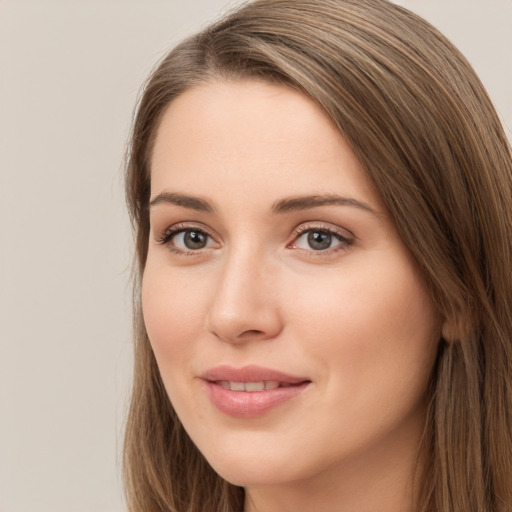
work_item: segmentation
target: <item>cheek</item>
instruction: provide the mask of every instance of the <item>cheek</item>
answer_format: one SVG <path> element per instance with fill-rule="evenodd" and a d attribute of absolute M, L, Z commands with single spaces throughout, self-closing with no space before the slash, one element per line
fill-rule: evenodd
<path fill-rule="evenodd" d="M 168 269 L 148 265 L 145 270 L 142 285 L 142 306 L 145 325 L 159 368 L 164 375 L 172 375 L 174 372 L 167 372 L 166 369 L 178 366 L 182 361 L 186 360 L 193 346 L 190 340 L 197 339 L 200 327 L 204 322 L 202 315 L 201 294 L 195 292 L 193 287 L 180 280 L 179 276 L 169 273 Z"/>
<path fill-rule="evenodd" d="M 371 393 L 386 394 L 388 398 L 401 393 L 405 387 L 412 386 L 417 394 L 424 388 L 434 362 L 437 344 L 440 334 L 440 320 L 419 276 L 411 265 L 393 261 L 380 261 L 380 265 L 367 266 L 359 268 L 354 265 L 331 275 L 329 279 L 312 281 L 308 286 L 310 292 L 306 294 L 296 294 L 292 299 L 295 306 L 293 321 L 296 339 L 308 338 L 307 353 L 322 362 L 322 379 L 328 379 L 327 385 L 342 389 L 353 398 L 358 396 L 363 397 Z"/>

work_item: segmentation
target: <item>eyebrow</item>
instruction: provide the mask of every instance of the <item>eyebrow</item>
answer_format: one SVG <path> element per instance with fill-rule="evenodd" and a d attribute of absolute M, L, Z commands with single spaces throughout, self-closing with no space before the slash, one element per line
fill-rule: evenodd
<path fill-rule="evenodd" d="M 275 214 L 280 214 L 292 211 L 299 211 L 324 206 L 335 205 L 355 207 L 368 212 L 376 216 L 379 216 L 377 212 L 366 203 L 353 198 L 336 195 L 313 195 L 311 196 L 301 196 L 288 198 L 280 200 L 274 203 L 272 207 L 272 212 Z"/>
<path fill-rule="evenodd" d="M 318 207 L 333 205 L 356 207 L 372 214 L 378 217 L 378 213 L 366 203 L 353 198 L 336 195 L 322 195 L 300 196 L 281 199 L 273 204 L 271 209 L 273 214 L 283 214 L 289 212 L 306 210 Z M 162 192 L 150 201 L 149 208 L 162 203 L 171 204 L 205 213 L 216 213 L 215 208 L 207 201 L 198 197 L 183 194 L 167 192 Z"/>
<path fill-rule="evenodd" d="M 149 202 L 149 208 L 162 203 L 167 203 L 202 212 L 211 213 L 215 213 L 215 208 L 205 200 L 197 197 L 174 193 L 166 192 L 162 192 Z"/>

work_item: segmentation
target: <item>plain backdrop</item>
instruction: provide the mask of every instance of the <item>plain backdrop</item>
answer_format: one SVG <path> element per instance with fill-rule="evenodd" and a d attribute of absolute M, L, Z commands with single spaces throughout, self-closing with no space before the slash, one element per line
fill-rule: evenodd
<path fill-rule="evenodd" d="M 121 164 L 132 113 L 140 85 L 156 61 L 175 43 L 236 2 L 223 0 L 0 0 L 0 512 L 124 512 L 120 475 L 120 448 L 131 373 L 130 277 L 131 239 L 123 197 Z M 512 125 L 512 0 L 403 0 L 399 3 L 423 15 L 449 36 L 470 60 L 490 92 L 510 136 Z"/>

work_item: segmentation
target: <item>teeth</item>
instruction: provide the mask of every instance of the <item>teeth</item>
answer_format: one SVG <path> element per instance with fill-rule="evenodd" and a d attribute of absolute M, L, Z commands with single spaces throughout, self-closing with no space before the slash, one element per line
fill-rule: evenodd
<path fill-rule="evenodd" d="M 245 385 L 245 391 L 251 392 L 256 391 L 263 391 L 265 388 L 265 384 L 262 380 L 261 382 L 246 382 Z"/>
<path fill-rule="evenodd" d="M 241 382 L 230 382 L 230 389 L 233 391 L 245 391 L 245 383 Z"/>
<path fill-rule="evenodd" d="M 270 381 L 248 382 L 219 381 L 216 383 L 226 389 L 230 389 L 232 391 L 239 391 L 254 392 L 259 391 L 270 390 L 278 388 L 281 384 L 277 381 Z"/>

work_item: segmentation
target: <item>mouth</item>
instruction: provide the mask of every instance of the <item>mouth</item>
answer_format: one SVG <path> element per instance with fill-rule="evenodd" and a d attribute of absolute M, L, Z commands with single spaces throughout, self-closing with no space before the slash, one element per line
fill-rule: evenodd
<path fill-rule="evenodd" d="M 247 366 L 239 369 L 226 366 L 221 366 L 210 370 L 201 376 L 206 385 L 207 392 L 212 403 L 220 412 L 233 417 L 242 418 L 254 418 L 266 414 L 275 408 L 301 395 L 313 382 L 309 379 L 290 375 L 277 371 L 255 366 Z"/>
<path fill-rule="evenodd" d="M 239 382 L 238 382 L 234 381 L 221 380 L 212 382 L 226 389 L 237 392 L 256 392 L 294 386 L 295 384 L 288 383 L 284 382 L 274 381 Z"/>
<path fill-rule="evenodd" d="M 297 376 L 280 371 L 255 365 L 248 365 L 243 367 L 237 368 L 226 365 L 220 365 L 205 372 L 201 377 L 202 379 L 222 385 L 233 384 L 236 387 L 241 384 L 247 385 L 251 388 L 253 384 L 259 387 L 259 391 L 265 389 L 265 385 L 270 389 L 292 385 L 304 382 L 309 380 L 309 378 Z M 232 390 L 247 391 L 251 391 L 251 389 L 242 389 L 240 388 Z"/>

